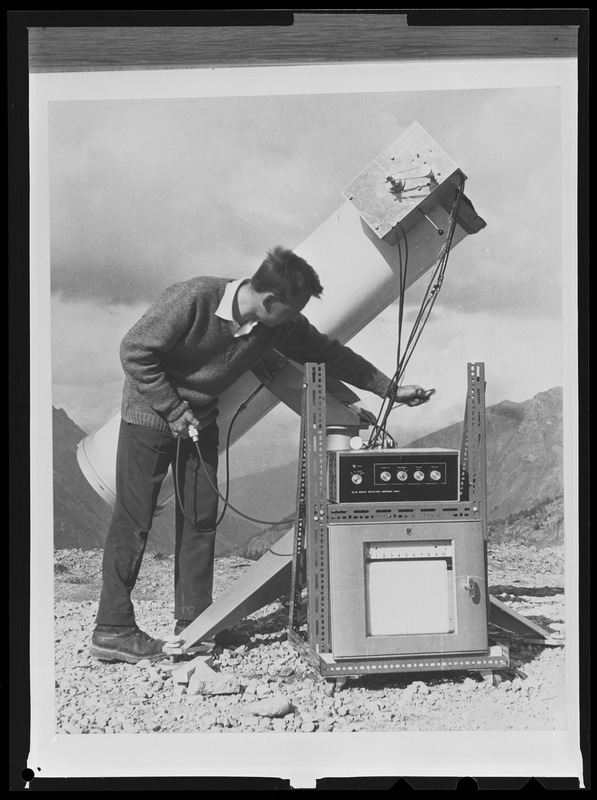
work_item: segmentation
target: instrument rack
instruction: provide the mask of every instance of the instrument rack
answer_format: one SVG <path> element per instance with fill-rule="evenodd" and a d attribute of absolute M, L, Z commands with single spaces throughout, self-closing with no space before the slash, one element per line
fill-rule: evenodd
<path fill-rule="evenodd" d="M 334 522 L 345 522 L 371 524 L 384 521 L 481 521 L 483 531 L 485 576 L 487 572 L 487 503 L 484 363 L 468 363 L 468 382 L 460 457 L 460 499 L 456 502 L 406 502 L 345 504 L 328 502 L 327 479 L 325 368 L 323 364 L 307 363 L 305 369 L 301 422 L 300 453 L 288 631 L 289 640 L 303 656 L 324 677 L 342 679 L 352 675 L 439 671 L 480 671 L 486 677 L 509 665 L 508 647 L 502 643 L 490 643 L 486 652 L 382 656 L 336 660 L 334 656 L 330 622 L 329 525 Z M 486 618 L 489 625 L 490 599 L 486 591 Z"/>

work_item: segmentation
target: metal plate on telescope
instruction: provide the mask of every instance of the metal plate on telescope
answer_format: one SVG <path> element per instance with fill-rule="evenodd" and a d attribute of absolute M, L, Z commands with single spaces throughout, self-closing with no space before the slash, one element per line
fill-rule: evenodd
<path fill-rule="evenodd" d="M 455 190 L 466 177 L 457 166 L 427 133 L 420 124 L 415 122 L 362 171 L 342 192 L 343 196 L 351 201 L 361 216 L 380 238 L 384 238 L 398 222 L 403 222 L 407 216 L 423 203 L 421 210 L 427 213 L 436 203 L 449 204 Z"/>

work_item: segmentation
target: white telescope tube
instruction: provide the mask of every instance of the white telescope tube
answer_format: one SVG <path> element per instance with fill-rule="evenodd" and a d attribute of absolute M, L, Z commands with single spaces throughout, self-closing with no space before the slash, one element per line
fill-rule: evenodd
<path fill-rule="evenodd" d="M 445 237 L 438 234 L 449 230 L 455 188 L 464 176 L 418 124 L 414 124 L 355 179 L 356 204 L 348 199 L 294 251 L 312 265 L 319 275 L 324 291 L 322 299 L 312 298 L 304 309 L 305 316 L 322 332 L 345 343 L 351 339 L 399 296 L 400 251 L 396 243 L 397 235 L 392 226 L 400 223 L 408 242 L 408 267 L 406 285 L 410 286 L 437 262 Z M 115 464 L 120 417 L 118 413 L 100 429 L 80 442 L 76 451 L 80 468 L 92 487 L 112 506 L 115 499 Z M 260 392 L 235 422 L 230 443 L 239 439 L 274 407 L 280 398 L 294 409 L 302 391 L 302 371 L 288 361 L 271 382 L 266 382 L 269 392 Z M 381 176 L 390 160 L 395 171 L 405 162 L 412 171 L 413 153 L 425 155 L 425 168 L 434 175 L 434 180 L 413 195 L 407 182 L 403 198 L 390 193 Z M 223 448 L 230 422 L 237 409 L 263 381 L 248 372 L 219 398 L 219 423 Z M 469 234 L 477 232 L 486 225 L 463 196 L 452 239 L 452 248 Z M 174 491 L 171 472 L 164 482 L 158 500 L 158 512 L 172 498 Z"/>

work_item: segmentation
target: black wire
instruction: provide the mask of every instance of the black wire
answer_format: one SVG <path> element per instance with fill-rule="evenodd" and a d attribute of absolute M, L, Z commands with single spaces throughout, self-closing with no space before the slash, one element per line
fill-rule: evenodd
<path fill-rule="evenodd" d="M 229 501 L 230 482 L 229 475 L 229 453 L 232 428 L 238 416 L 247 406 L 260 390 L 265 387 L 262 383 L 249 398 L 241 404 L 233 416 L 228 429 L 226 444 L 226 494 L 224 498 L 210 478 L 207 468 L 197 441 L 194 440 L 195 447 L 209 483 L 214 491 L 224 503 L 221 515 L 213 526 L 207 529 L 196 528 L 195 523 L 189 518 L 184 509 L 178 484 L 178 466 L 180 450 L 180 438 L 178 438 L 175 460 L 173 466 L 175 493 L 180 509 L 188 523 L 199 532 L 211 532 L 220 524 L 228 508 L 232 509 L 235 513 L 247 520 L 261 524 L 273 525 L 284 524 L 294 524 L 294 519 L 274 521 L 261 520 L 248 516 L 233 506 Z"/>
<path fill-rule="evenodd" d="M 440 254 L 436 268 L 429 283 L 416 320 L 413 327 L 401 364 L 401 373 L 403 374 L 422 333 L 424 327 L 441 288 L 443 281 L 456 225 L 464 182 L 462 178 L 451 214 L 448 236 Z"/>
<path fill-rule="evenodd" d="M 396 369 L 385 397 L 367 446 L 369 450 L 381 440 L 382 447 L 389 438 L 394 446 L 394 439 L 387 433 L 387 422 L 390 412 L 394 407 L 399 386 L 404 305 L 408 261 L 408 240 L 399 222 L 394 229 L 397 239 L 397 250 L 399 262 L 399 281 L 400 289 L 398 323 L 398 333 Z M 404 245 L 404 261 L 402 255 L 401 240 L 397 233 L 399 229 Z"/>
<path fill-rule="evenodd" d="M 464 186 L 464 178 L 461 176 L 459 185 L 449 218 L 449 228 L 445 243 L 440 251 L 433 274 L 429 282 L 403 354 L 401 354 L 404 297 L 406 288 L 406 275 L 408 263 L 408 240 L 399 221 L 394 228 L 396 234 L 400 271 L 400 292 L 397 359 L 397 367 L 385 397 L 366 448 L 372 448 L 382 438 L 382 446 L 389 436 L 387 432 L 387 422 L 391 411 L 394 407 L 396 396 L 407 366 L 421 335 L 442 286 L 454 235 Z M 401 232 L 405 248 L 404 263 L 397 230 Z"/>
<path fill-rule="evenodd" d="M 429 284 L 415 324 L 404 355 L 401 370 L 403 374 L 421 335 L 443 283 L 456 224 L 464 182 L 462 179 L 452 212 L 448 237 L 440 255 L 436 269 Z"/>
<path fill-rule="evenodd" d="M 400 230 L 405 247 L 404 263 L 402 258 L 400 246 L 400 240 L 397 235 L 397 243 L 399 256 L 400 282 L 399 314 L 398 325 L 398 339 L 396 365 L 397 370 L 399 369 L 400 361 L 402 335 L 404 308 L 404 299 L 406 288 L 406 277 L 408 265 L 408 238 L 399 223 L 396 227 Z"/>
<path fill-rule="evenodd" d="M 240 413 L 247 406 L 244 402 L 237 410 L 234 415 L 229 426 L 227 435 L 225 452 L 226 476 L 226 494 L 224 498 L 220 496 L 224 503 L 222 512 L 213 526 L 207 529 L 195 528 L 199 532 L 210 532 L 216 529 L 224 518 L 228 505 L 228 500 L 230 487 L 229 472 L 229 459 L 230 441 L 233 424 Z M 185 518 L 190 525 L 195 527 L 195 523 L 189 518 L 184 509 L 180 493 L 180 489 L 178 483 L 178 466 L 180 455 L 180 448 L 181 440 L 179 436 L 177 442 L 176 455 L 173 467 L 173 472 L 175 492 L 179 507 Z M 204 462 L 202 460 L 202 466 L 206 470 Z"/>
<path fill-rule="evenodd" d="M 272 521 L 257 519 L 245 514 L 236 508 L 228 501 L 226 501 L 228 508 L 232 509 L 237 514 L 243 518 L 256 523 L 269 525 L 294 524 L 294 517 L 287 520 L 282 520 Z M 195 444 L 201 463 L 205 470 L 208 481 L 217 495 L 223 500 L 224 499 L 217 488 L 211 480 L 209 475 L 197 442 Z"/>

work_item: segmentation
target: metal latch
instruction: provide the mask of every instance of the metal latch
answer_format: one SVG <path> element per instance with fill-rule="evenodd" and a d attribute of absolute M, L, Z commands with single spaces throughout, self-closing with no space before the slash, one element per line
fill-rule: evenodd
<path fill-rule="evenodd" d="M 481 593 L 480 588 L 478 584 L 472 576 L 468 576 L 464 588 L 468 593 L 472 601 L 477 605 L 480 601 L 481 597 Z"/>

